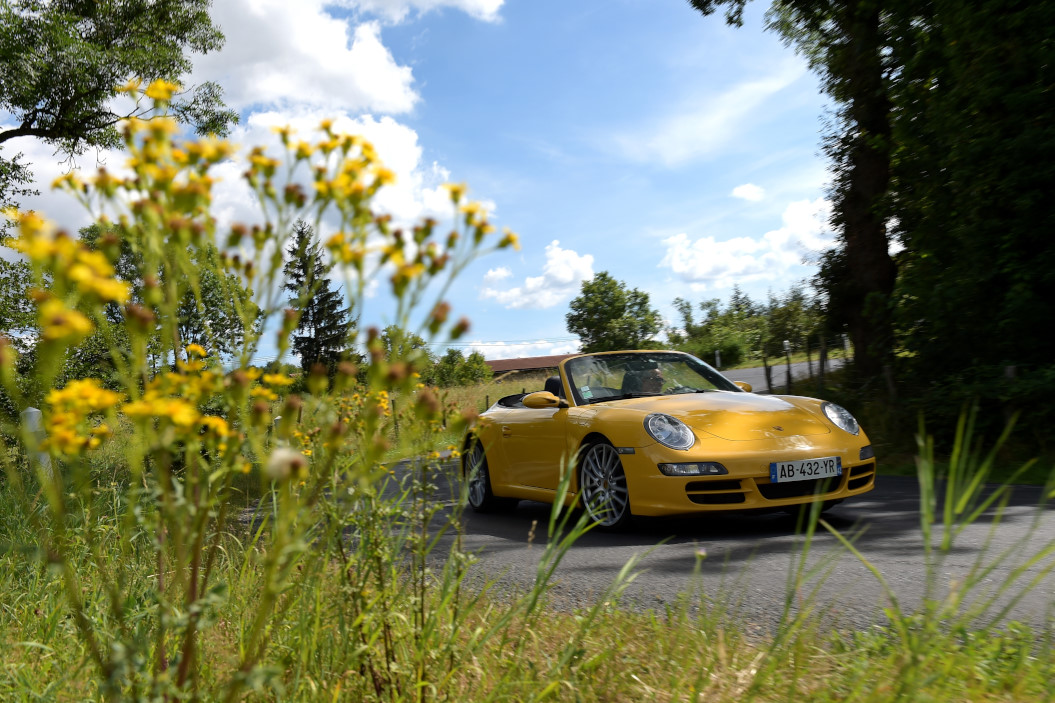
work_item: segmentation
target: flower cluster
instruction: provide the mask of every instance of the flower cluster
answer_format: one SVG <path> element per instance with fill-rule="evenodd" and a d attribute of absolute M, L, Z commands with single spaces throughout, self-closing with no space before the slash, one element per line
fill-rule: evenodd
<path fill-rule="evenodd" d="M 102 413 L 113 415 L 113 409 L 123 400 L 123 395 L 104 388 L 97 379 L 90 378 L 72 381 L 63 388 L 51 390 L 45 399 L 49 407 L 48 436 L 41 448 L 57 455 L 75 456 L 89 449 L 95 449 L 100 445 L 101 439 L 112 433 L 106 422 L 97 424 L 92 421 Z"/>
<path fill-rule="evenodd" d="M 9 209 L 4 213 L 16 223 L 19 236 L 8 243 L 13 249 L 25 255 L 39 272 L 49 272 L 48 290 L 35 290 L 33 294 L 38 310 L 38 320 L 44 341 L 72 344 L 92 333 L 94 326 L 89 317 L 76 309 L 79 304 L 89 306 L 111 303 L 124 304 L 129 300 L 130 284 L 115 278 L 113 267 L 102 252 L 92 250 L 64 232 L 54 232 L 42 218 L 32 212 L 24 213 Z"/>
<path fill-rule="evenodd" d="M 203 358 L 205 350 L 199 345 L 189 345 L 186 350 L 189 361 L 178 361 L 176 370 L 160 373 L 147 383 L 141 396 L 120 406 L 120 411 L 147 431 L 158 431 L 170 428 L 174 430 L 171 441 L 202 437 L 220 442 L 234 434 L 227 420 L 222 417 L 203 413 L 199 408 L 215 397 L 222 395 L 235 381 L 207 365 Z"/>

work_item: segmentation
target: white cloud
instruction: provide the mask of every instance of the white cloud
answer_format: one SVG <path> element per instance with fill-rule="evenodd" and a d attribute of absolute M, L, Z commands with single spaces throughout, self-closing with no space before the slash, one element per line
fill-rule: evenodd
<path fill-rule="evenodd" d="M 593 255 L 580 255 L 573 250 L 560 248 L 558 240 L 554 240 L 546 249 L 546 262 L 541 276 L 525 278 L 524 285 L 504 290 L 499 290 L 488 286 L 482 289 L 481 297 L 495 299 L 507 308 L 522 309 L 543 309 L 553 307 L 569 299 L 579 292 L 582 281 L 593 279 Z"/>
<path fill-rule="evenodd" d="M 831 209 L 830 203 L 822 198 L 790 203 L 783 214 L 783 228 L 768 232 L 760 238 L 742 237 L 719 241 L 710 236 L 692 240 L 684 233 L 662 240 L 668 250 L 659 266 L 669 268 L 676 276 L 691 284 L 694 289 L 721 288 L 752 281 L 769 280 L 785 284 L 794 267 L 802 264 L 804 258 L 834 245 L 834 238 L 827 225 Z"/>
<path fill-rule="evenodd" d="M 763 200 L 765 193 L 764 189 L 754 184 L 748 183 L 735 187 L 730 194 L 734 197 L 753 202 L 757 202 Z"/>
<path fill-rule="evenodd" d="M 687 105 L 680 105 L 673 113 L 659 118 L 628 133 L 618 134 L 614 137 L 615 146 L 628 159 L 644 163 L 660 162 L 669 167 L 708 157 L 727 149 L 730 144 L 735 144 L 750 123 L 750 118 L 760 113 L 761 106 L 807 72 L 801 60 L 788 60 L 778 65 L 772 75 L 740 84 L 719 95 L 699 98 Z"/>
<path fill-rule="evenodd" d="M 579 351 L 579 344 L 578 340 L 560 341 L 539 340 L 534 342 L 513 343 L 499 342 L 471 342 L 469 351 L 478 351 L 487 359 L 510 359 L 575 353 Z"/>
<path fill-rule="evenodd" d="M 56 178 L 70 170 L 70 163 L 60 161 L 63 157 L 57 154 L 55 147 L 34 139 L 18 139 L 8 143 L 10 151 L 5 151 L 4 155 L 9 157 L 19 153 L 23 154 L 23 162 L 30 164 L 35 181 L 33 186 L 40 194 L 19 199 L 19 207 L 24 210 L 33 210 L 55 223 L 56 227 L 73 233 L 93 223 L 95 218 L 68 193 L 52 190 L 51 185 Z M 99 150 L 90 150 L 74 159 L 73 165 L 83 174 L 94 176 L 98 168 L 102 166 L 112 175 L 127 175 L 127 154 L 119 151 Z M 5 123 L 4 128 L 15 126 Z"/>
<path fill-rule="evenodd" d="M 391 22 L 400 22 L 413 10 L 423 13 L 431 10 L 449 7 L 462 10 L 471 16 L 481 20 L 494 22 L 499 19 L 498 13 L 505 0 L 345 0 L 340 4 L 376 14 Z"/>
<path fill-rule="evenodd" d="M 512 276 L 512 271 L 506 267 L 500 267 L 496 269 L 489 269 L 483 279 L 484 285 L 489 287 L 494 285 L 503 280 Z"/>
<path fill-rule="evenodd" d="M 299 0 L 295 4 L 283 0 L 226 0 L 215 5 L 213 15 L 227 38 L 222 51 L 196 57 L 192 81 L 214 80 L 224 87 L 224 101 L 236 109 L 258 106 L 280 106 L 296 103 L 333 111 L 354 112 L 403 113 L 411 110 L 419 98 L 411 87 L 414 80 L 411 69 L 397 64 L 389 51 L 381 42 L 378 22 L 366 22 L 352 28 L 347 20 L 334 17 L 327 12 L 325 0 Z"/>
<path fill-rule="evenodd" d="M 223 51 L 195 57 L 195 69 L 188 83 L 215 80 L 223 86 L 225 103 L 237 110 L 258 110 L 232 130 L 231 141 L 244 147 L 273 144 L 272 154 L 277 156 L 278 141 L 269 128 L 288 124 L 297 128 L 300 138 L 309 139 L 322 118 L 334 119 L 336 130 L 361 134 L 372 141 L 385 164 L 397 174 L 397 183 L 381 191 L 374 202 L 379 211 L 391 213 L 401 227 L 427 216 L 446 221 L 454 214 L 447 192 L 439 187 L 451 174 L 438 163 L 423 164 L 417 132 L 386 115 L 409 112 L 418 101 L 411 68 L 398 65 L 381 40 L 381 27 L 377 21 L 358 23 L 353 19 L 336 17 L 326 10 L 333 5 L 369 10 L 400 19 L 410 10 L 421 12 L 448 6 L 487 21 L 496 20 L 503 0 L 339 0 L 336 4 L 321 0 L 217 0 L 211 14 L 227 36 Z M 41 195 L 24 199 L 22 207 L 38 210 L 72 232 L 94 220 L 71 197 L 51 192 L 50 183 L 67 169 L 50 145 L 31 139 L 19 139 L 4 154 L 24 153 L 26 162 L 31 163 Z M 214 212 L 222 227 L 233 222 L 260 222 L 259 206 L 240 176 L 245 164 L 232 162 L 215 167 Z M 112 172 L 122 169 L 127 156 L 120 152 L 90 151 L 77 159 L 77 165 L 89 176 L 101 162 Z M 495 203 L 485 202 L 492 212 Z M 301 183 L 311 182 L 302 174 Z"/>
<path fill-rule="evenodd" d="M 380 190 L 374 201 L 374 210 L 392 215 L 395 226 L 407 227 L 428 216 L 443 222 L 451 220 L 453 210 L 448 193 L 439 186 L 450 178 L 449 172 L 437 163 L 422 163 L 423 151 L 415 131 L 390 117 L 376 118 L 370 115 L 352 117 L 345 113 L 329 113 L 316 108 L 297 108 L 284 111 L 276 110 L 252 114 L 246 123 L 235 128 L 230 139 L 242 147 L 243 157 L 249 146 L 268 145 L 271 156 L 280 157 L 282 147 L 272 128 L 289 125 L 294 131 L 294 139 L 310 142 L 320 138 L 317 128 L 322 119 L 331 119 L 333 132 L 361 135 L 373 144 L 382 162 L 395 173 L 397 182 Z M 259 207 L 240 175 L 244 164 L 232 164 L 219 170 L 220 182 L 216 186 L 214 212 L 222 226 L 236 221 L 255 222 L 260 220 Z M 303 170 L 297 179 L 304 187 L 310 187 L 311 175 Z"/>

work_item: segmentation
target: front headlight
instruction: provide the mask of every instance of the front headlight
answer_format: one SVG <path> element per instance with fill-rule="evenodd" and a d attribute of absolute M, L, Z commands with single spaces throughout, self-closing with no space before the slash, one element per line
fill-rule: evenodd
<path fill-rule="evenodd" d="M 678 450 L 686 450 L 693 446 L 695 439 L 694 435 L 689 427 L 679 420 L 671 416 L 663 414 L 649 414 L 644 421 L 644 426 L 647 432 L 654 440 L 667 447 Z"/>
<path fill-rule="evenodd" d="M 847 410 L 836 404 L 827 402 L 822 405 L 822 410 L 828 419 L 839 428 L 853 435 L 858 435 L 860 431 L 860 427 L 857 421 Z"/>

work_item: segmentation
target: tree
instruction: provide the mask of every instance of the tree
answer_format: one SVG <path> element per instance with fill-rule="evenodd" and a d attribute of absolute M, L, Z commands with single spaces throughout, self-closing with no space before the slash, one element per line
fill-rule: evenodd
<path fill-rule="evenodd" d="M 834 310 L 841 312 L 855 346 L 856 369 L 864 376 L 876 375 L 891 355 L 893 344 L 890 310 L 897 269 L 890 255 L 884 201 L 889 185 L 891 161 L 891 118 L 890 77 L 896 72 L 889 31 L 891 11 L 880 3 L 851 0 L 775 0 L 768 15 L 769 25 L 809 60 L 811 67 L 822 77 L 822 88 L 838 105 L 833 130 L 825 140 L 825 151 L 832 160 L 835 176 L 830 192 L 833 203 L 832 221 L 840 241 L 839 255 L 824 260 L 840 267 L 839 287 L 828 291 Z M 746 0 L 690 0 L 693 7 L 707 16 L 720 6 L 727 6 L 727 22 L 740 26 Z M 836 279 L 829 272 L 820 281 Z"/>
<path fill-rule="evenodd" d="M 492 372 L 481 353 L 474 351 L 466 358 L 460 350 L 455 348 L 448 348 L 442 357 L 436 363 L 434 372 L 436 385 L 444 387 L 472 385 L 492 379 Z"/>
<path fill-rule="evenodd" d="M 238 352 L 251 326 L 257 324 L 258 310 L 253 300 L 252 291 L 244 286 L 236 274 L 224 273 L 217 248 L 210 242 L 200 246 L 190 245 L 186 251 L 197 275 L 194 288 L 181 281 L 182 294 L 177 312 L 177 329 L 181 346 L 194 343 L 225 356 L 230 356 Z M 80 230 L 80 237 L 90 249 L 114 249 L 112 258 L 116 278 L 128 282 L 131 287 L 131 302 L 143 305 L 145 265 L 142 255 L 131 247 L 128 241 L 117 237 L 115 229 L 107 229 L 95 224 Z M 116 326 L 123 325 L 124 310 L 112 304 L 105 309 L 108 319 Z M 154 342 L 153 348 L 160 351 L 161 345 Z"/>
<path fill-rule="evenodd" d="M 190 54 L 219 50 L 225 38 L 208 16 L 211 0 L 112 0 L 104 3 L 79 0 L 0 0 L 0 110 L 11 114 L 15 126 L 0 130 L 0 146 L 17 137 L 35 137 L 53 145 L 71 158 L 89 147 L 114 147 L 120 143 L 116 123 L 130 116 L 149 117 L 155 108 L 114 101 L 118 88 L 131 79 L 177 81 L 192 69 Z M 219 85 L 207 81 L 171 102 L 170 114 L 195 127 L 199 134 L 225 134 L 229 125 L 237 120 L 236 113 L 223 107 Z M 18 163 L 14 160 L 0 160 L 0 173 Z M 9 191 L 0 189 L 0 201 L 9 200 Z M 8 187 L 0 176 L 0 187 Z"/>
<path fill-rule="evenodd" d="M 460 376 L 461 380 L 464 385 L 471 385 L 480 383 L 490 380 L 493 375 L 491 368 L 487 363 L 482 353 L 473 350 L 467 357 Z"/>
<path fill-rule="evenodd" d="M 289 258 L 284 267 L 286 278 L 285 289 L 291 293 L 290 306 L 300 313 L 296 330 L 302 333 L 293 336 L 293 349 L 300 359 L 302 369 L 308 373 L 316 363 L 324 365 L 331 375 L 335 373 L 337 364 L 348 347 L 352 332 L 351 311 L 345 305 L 341 290 L 333 290 L 327 276 L 333 267 L 325 262 L 322 250 L 312 227 L 302 221 L 296 221 L 288 252 Z"/>
<path fill-rule="evenodd" d="M 38 191 L 27 186 L 33 182 L 32 173 L 28 166 L 21 161 L 22 154 L 17 154 L 12 159 L 8 160 L 0 156 L 0 209 L 17 206 L 21 198 L 32 195 L 36 195 Z M 0 217 L 0 241 L 11 231 L 12 223 L 7 217 Z"/>
<path fill-rule="evenodd" d="M 900 323 L 903 342 L 916 352 L 912 364 L 927 374 L 984 365 L 1052 363 L 1055 358 L 1055 340 L 1036 329 L 1055 316 L 1055 254 L 1050 235 L 1055 221 L 1050 195 L 1055 184 L 1055 138 L 1049 125 L 1055 106 L 1055 78 L 1050 59 L 1055 8 L 1045 3 L 1015 4 L 991 1 L 967 8 L 941 2 L 930 5 L 921 26 L 903 28 L 908 42 L 920 48 L 905 60 L 908 77 L 896 97 L 903 107 L 894 122 L 898 150 L 893 200 L 898 216 L 895 233 L 903 244 Z"/>
<path fill-rule="evenodd" d="M 739 364 L 745 357 L 757 355 L 762 347 L 758 328 L 763 324 L 762 309 L 735 285 L 729 303 L 723 308 L 719 299 L 704 300 L 697 304 L 703 318 L 697 323 L 691 302 L 679 297 L 673 301 L 682 319 L 682 332 L 670 336 L 670 343 L 673 347 L 693 354 L 702 359 L 724 366 Z"/>
<path fill-rule="evenodd" d="M 601 272 L 592 280 L 583 282 L 580 295 L 570 302 L 571 312 L 566 315 L 567 330 L 580 338 L 582 350 L 588 352 L 643 348 L 660 331 L 660 314 L 650 306 L 648 294 L 635 289 L 628 289 L 624 283 L 613 278 L 606 272 Z"/>
<path fill-rule="evenodd" d="M 31 269 L 27 263 L 20 261 L 10 261 L 0 256 L 0 333 L 6 336 L 20 351 L 24 351 L 27 336 L 32 336 L 36 327 L 35 310 L 28 293 L 31 283 Z"/>
<path fill-rule="evenodd" d="M 465 361 L 463 354 L 459 349 L 449 347 L 436 364 L 435 371 L 435 376 L 436 384 L 440 387 L 451 387 L 460 384 L 459 377 L 459 372 Z"/>

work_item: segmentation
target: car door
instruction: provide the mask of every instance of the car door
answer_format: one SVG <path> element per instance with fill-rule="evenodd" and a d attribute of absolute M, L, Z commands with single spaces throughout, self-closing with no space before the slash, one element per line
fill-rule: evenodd
<path fill-rule="evenodd" d="M 509 482 L 531 487 L 556 491 L 560 478 L 562 465 L 567 465 L 566 446 L 568 408 L 529 409 L 524 408 L 508 412 L 501 419 L 498 429 L 501 434 L 504 451 L 510 470 Z"/>

